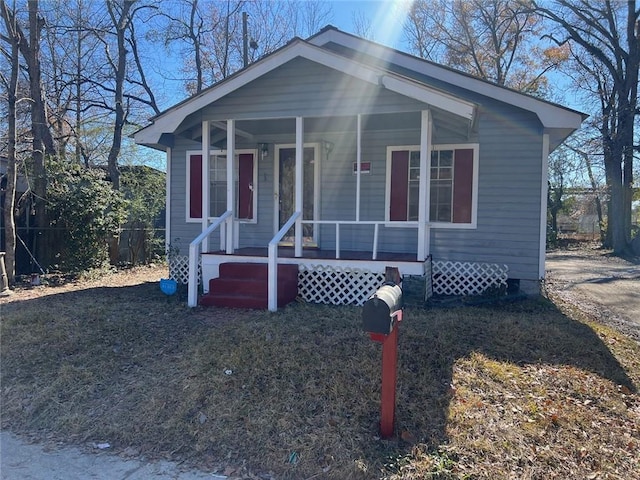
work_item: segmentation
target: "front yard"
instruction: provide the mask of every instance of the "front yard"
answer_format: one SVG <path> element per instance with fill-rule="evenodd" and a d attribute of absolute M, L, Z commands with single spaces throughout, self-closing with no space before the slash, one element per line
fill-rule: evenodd
<path fill-rule="evenodd" d="M 1 301 L 1 344 L 2 429 L 82 445 L 108 443 L 115 454 L 174 458 L 188 465 L 238 478 L 497 479 L 634 478 L 640 468 L 640 345 L 624 336 L 546 298 L 496 306 L 406 311 L 400 335 L 395 439 L 383 440 L 378 437 L 381 348 L 361 330 L 361 308 L 295 304 L 277 313 L 199 308 L 193 310 L 161 293 L 157 282 L 164 270 L 142 269 L 74 285 L 29 288 Z"/>

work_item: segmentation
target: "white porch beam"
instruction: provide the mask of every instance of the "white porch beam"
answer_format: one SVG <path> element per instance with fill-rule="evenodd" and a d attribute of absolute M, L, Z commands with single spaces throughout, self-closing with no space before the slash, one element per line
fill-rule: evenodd
<path fill-rule="evenodd" d="M 303 194 L 304 142 L 304 121 L 303 117 L 296 117 L 296 126 L 295 181 L 295 211 L 303 212 Z M 294 251 L 295 257 L 301 257 L 303 241 L 302 214 L 296 219 L 294 229 L 295 233 L 294 244 Z"/>
<path fill-rule="evenodd" d="M 235 191 L 234 172 L 235 142 L 235 120 L 228 119 L 226 123 L 227 137 L 227 152 L 226 165 L 227 173 L 226 178 L 227 182 L 227 211 L 231 211 L 232 213 L 227 220 L 226 235 L 226 254 L 234 254 L 234 230 L 233 226 L 235 217 Z"/>
<path fill-rule="evenodd" d="M 254 139 L 254 135 L 241 129 L 235 128 L 236 135 L 237 135 L 244 138 L 248 140 L 252 140 Z M 227 131 L 227 126 L 228 125 L 223 122 L 217 121 L 211 121 L 212 125 L 222 130 Z"/>
<path fill-rule="evenodd" d="M 432 121 L 429 109 L 421 111 L 420 146 L 420 160 L 419 193 L 418 221 L 417 258 L 418 261 L 424 261 L 427 257 L 429 253 L 429 237 L 430 234 L 428 224 L 427 226 L 430 198 L 429 192 L 430 188 L 430 157 L 431 143 Z"/>
<path fill-rule="evenodd" d="M 205 231 L 208 227 L 209 223 L 208 223 L 210 212 L 210 172 L 209 168 L 210 154 L 210 122 L 207 120 L 203 120 L 202 123 L 202 226 L 201 231 Z M 205 252 L 209 250 L 209 239 L 207 235 L 204 239 L 201 246 L 202 251 Z"/>
<path fill-rule="evenodd" d="M 360 213 L 361 205 L 360 207 L 361 195 L 361 178 L 362 142 L 362 121 L 361 114 L 357 114 L 357 135 L 356 158 L 357 165 L 356 190 L 356 221 L 360 221 Z"/>
<path fill-rule="evenodd" d="M 473 120 L 476 107 L 473 103 L 461 99 L 447 93 L 434 90 L 416 82 L 411 81 L 407 79 L 393 76 L 388 74 L 381 77 L 381 84 L 386 88 L 390 90 L 410 97 L 459 116 L 469 120 Z"/>

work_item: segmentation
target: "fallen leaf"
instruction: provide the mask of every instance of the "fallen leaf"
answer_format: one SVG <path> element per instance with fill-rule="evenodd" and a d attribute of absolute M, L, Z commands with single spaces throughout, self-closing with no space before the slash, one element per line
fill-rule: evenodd
<path fill-rule="evenodd" d="M 407 430 L 403 430 L 401 434 L 401 439 L 406 442 L 411 444 L 416 443 L 416 439 L 417 440 L 413 434 Z"/>
<path fill-rule="evenodd" d="M 627 386 L 623 385 L 619 385 L 619 388 L 618 386 L 620 393 L 621 393 L 625 395 L 631 395 L 632 393 L 630 389 Z"/>

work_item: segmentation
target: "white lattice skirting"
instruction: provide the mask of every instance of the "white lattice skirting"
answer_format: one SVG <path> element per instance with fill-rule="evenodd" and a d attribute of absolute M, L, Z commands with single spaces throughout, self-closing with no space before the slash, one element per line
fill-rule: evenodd
<path fill-rule="evenodd" d="M 384 273 L 378 273 L 363 269 L 348 268 L 319 265 L 300 265 L 298 293 L 299 297 L 306 302 L 339 305 L 356 305 L 361 306 L 383 283 L 385 279 Z"/>
<path fill-rule="evenodd" d="M 507 288 L 508 268 L 506 265 L 483 263 L 468 262 L 436 261 L 432 261 L 433 289 L 435 294 L 446 295 L 479 295 L 484 293 L 490 289 L 498 289 Z"/>
<path fill-rule="evenodd" d="M 362 269 L 324 265 L 300 264 L 298 276 L 298 297 L 304 301 L 313 303 L 362 306 L 385 281 L 385 273 Z M 469 262 L 435 261 L 425 264 L 425 300 L 430 297 L 432 288 L 434 294 L 464 296 L 483 294 L 492 289 L 501 290 L 507 287 L 508 269 L 507 265 Z M 168 259 L 169 267 L 169 277 L 181 284 L 188 284 L 189 262 L 188 256 L 172 256 Z M 198 269 L 198 284 L 202 284 L 202 266 L 199 260 Z"/>
<path fill-rule="evenodd" d="M 172 279 L 181 284 L 188 284 L 189 274 L 189 256 L 181 256 L 173 255 L 168 258 L 169 270 L 169 278 Z M 198 284 L 202 284 L 202 273 L 201 258 L 198 261 Z"/>

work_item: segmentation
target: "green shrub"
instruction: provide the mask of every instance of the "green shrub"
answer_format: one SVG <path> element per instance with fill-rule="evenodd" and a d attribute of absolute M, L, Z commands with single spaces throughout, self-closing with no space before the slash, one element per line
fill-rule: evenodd
<path fill-rule="evenodd" d="M 118 235 L 120 227 L 126 219 L 126 201 L 119 192 L 113 190 L 111 183 L 106 180 L 106 173 L 100 169 L 86 169 L 79 165 L 61 161 L 52 161 L 48 167 L 47 210 L 51 224 L 57 232 L 59 239 L 56 243 L 56 262 L 59 268 L 65 271 L 78 272 L 105 267 L 109 262 L 107 239 Z"/>

